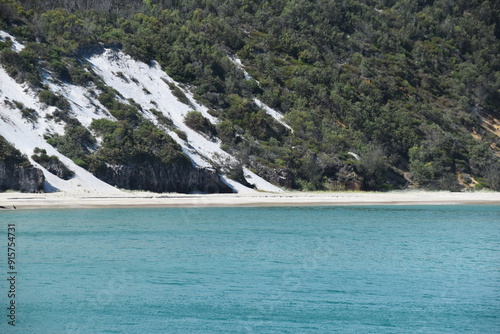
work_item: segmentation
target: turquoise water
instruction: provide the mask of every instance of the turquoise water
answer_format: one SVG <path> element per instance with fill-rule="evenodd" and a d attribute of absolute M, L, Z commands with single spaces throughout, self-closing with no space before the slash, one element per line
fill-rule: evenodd
<path fill-rule="evenodd" d="M 367 206 L 357 207 L 113 209 L 10 211 L 0 212 L 0 305 L 1 311 L 0 333 L 359 333 L 500 333 L 500 206 Z M 7 280 L 7 227 L 8 223 L 16 225 L 16 328 L 7 324 L 8 291 Z"/>

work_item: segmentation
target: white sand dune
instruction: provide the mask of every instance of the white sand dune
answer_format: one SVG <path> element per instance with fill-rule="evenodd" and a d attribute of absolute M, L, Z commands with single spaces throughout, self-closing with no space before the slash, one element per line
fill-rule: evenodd
<path fill-rule="evenodd" d="M 171 120 L 176 128 L 184 132 L 188 138 L 183 139 L 172 129 L 164 128 L 181 146 L 184 152 L 192 161 L 194 165 L 204 168 L 227 167 L 237 164 L 238 160 L 222 149 L 220 140 L 216 138 L 209 138 L 188 127 L 184 122 L 185 115 L 192 110 L 200 112 L 214 124 L 218 122 L 217 118 L 213 117 L 205 106 L 198 104 L 189 90 L 176 82 L 165 73 L 157 63 L 153 61 L 149 65 L 136 60 L 120 51 L 107 49 L 102 53 L 91 56 L 87 60 L 97 75 L 101 76 L 105 83 L 118 91 L 123 103 L 135 102 L 141 105 L 143 116 L 159 126 L 155 110 Z M 0 135 L 25 154 L 34 166 L 42 170 L 46 179 L 44 188 L 45 192 L 60 191 L 66 193 L 79 193 L 83 195 L 103 191 L 107 193 L 120 193 L 120 191 L 100 180 L 89 172 L 78 166 L 70 159 L 59 152 L 46 141 L 45 136 L 55 134 L 64 135 L 65 125 L 52 116 L 56 108 L 40 102 L 37 91 L 24 84 L 17 83 L 0 65 Z M 66 98 L 71 107 L 71 113 L 83 126 L 88 127 L 93 120 L 104 118 L 115 120 L 108 110 L 99 101 L 96 94 L 101 91 L 94 85 L 85 88 L 54 80 L 50 71 L 44 71 L 44 83 L 49 90 Z M 46 150 L 48 155 L 56 155 L 76 176 L 69 180 L 63 180 L 52 174 L 31 158 L 36 147 Z M 282 190 L 245 168 L 243 177 L 259 191 L 283 192 Z M 220 175 L 236 192 L 250 193 L 256 191 Z M 25 47 L 5 31 L 0 31 L 0 40 L 11 39 L 13 43 L 12 50 L 19 52 Z M 30 120 L 24 119 L 18 106 L 22 103 L 24 107 L 36 110 L 38 118 Z M 171 90 L 171 84 L 183 92 L 189 103 L 181 103 Z"/>

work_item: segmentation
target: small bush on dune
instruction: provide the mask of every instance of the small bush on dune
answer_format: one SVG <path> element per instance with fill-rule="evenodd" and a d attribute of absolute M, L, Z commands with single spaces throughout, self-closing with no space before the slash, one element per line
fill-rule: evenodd
<path fill-rule="evenodd" d="M 210 136 L 216 136 L 216 130 L 212 123 L 199 112 L 195 111 L 189 111 L 186 115 L 184 120 L 185 124 L 194 130 L 204 133 Z"/>

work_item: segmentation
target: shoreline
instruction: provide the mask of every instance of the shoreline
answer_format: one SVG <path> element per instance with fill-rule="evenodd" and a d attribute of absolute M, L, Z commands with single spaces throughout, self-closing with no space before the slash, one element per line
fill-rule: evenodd
<path fill-rule="evenodd" d="M 382 205 L 500 205 L 500 192 L 483 192 L 467 193 L 463 192 L 397 191 L 379 193 L 373 192 L 302 192 L 268 193 L 224 194 L 206 194 L 153 193 L 133 191 L 120 193 L 50 193 L 38 194 L 9 192 L 0 194 L 0 205 L 3 211 L 15 208 L 19 210 L 34 209 L 67 209 L 90 208 L 177 208 L 184 207 L 188 208 L 207 207 L 266 207 L 289 206 L 339 206 Z"/>

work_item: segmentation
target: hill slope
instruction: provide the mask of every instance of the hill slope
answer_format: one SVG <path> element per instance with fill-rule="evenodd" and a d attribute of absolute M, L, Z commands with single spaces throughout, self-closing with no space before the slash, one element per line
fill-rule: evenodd
<path fill-rule="evenodd" d="M 278 187 L 302 189 L 395 189 L 409 187 L 456 190 L 490 188 L 500 190 L 500 50 L 499 5 L 490 2 L 394 1 L 275 1 L 268 3 L 221 1 L 193 1 L 63 2 L 2 1 L 1 5 L 0 78 L 2 82 L 0 133 L 46 174 L 48 189 L 109 189 L 114 187 L 160 191 L 206 192 L 247 191 L 251 187 L 267 191 L 279 191 Z M 33 153 L 37 146 L 46 153 Z M 74 173 L 64 172 L 61 163 Z"/>

